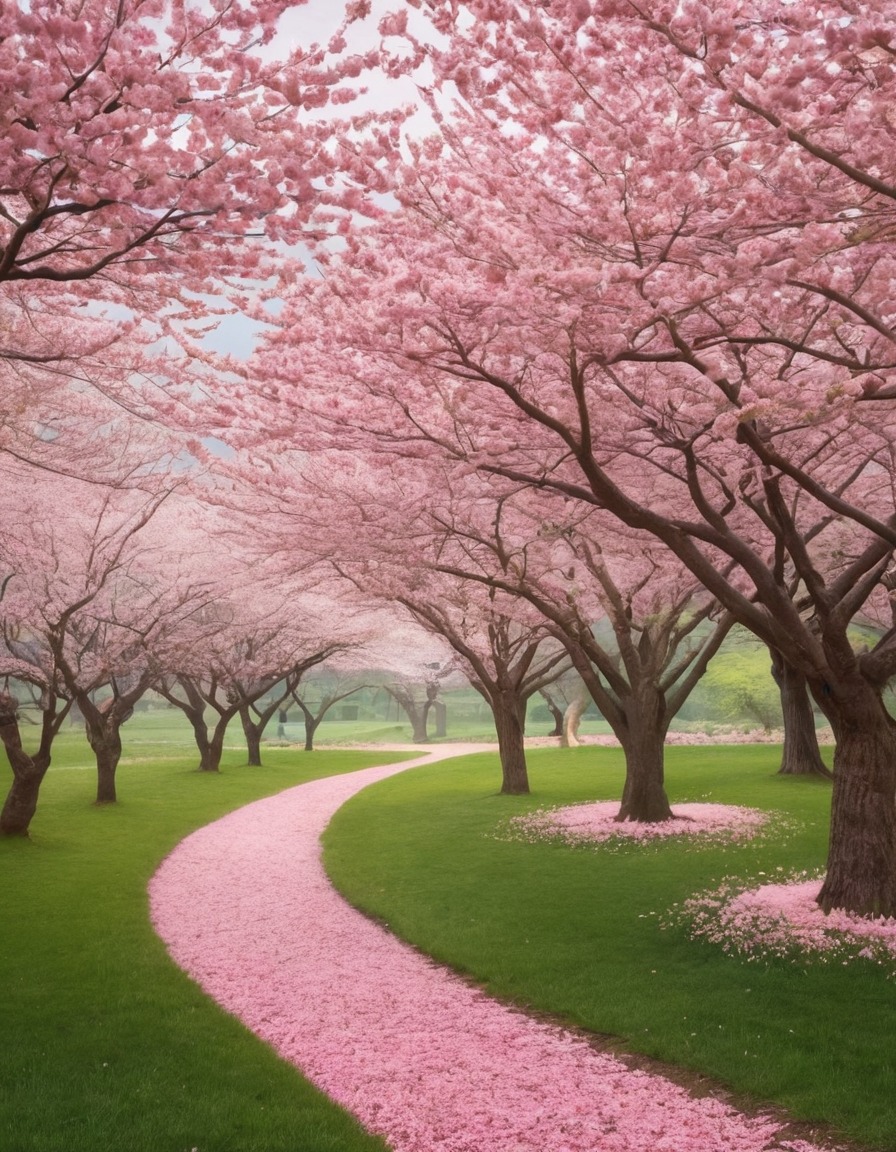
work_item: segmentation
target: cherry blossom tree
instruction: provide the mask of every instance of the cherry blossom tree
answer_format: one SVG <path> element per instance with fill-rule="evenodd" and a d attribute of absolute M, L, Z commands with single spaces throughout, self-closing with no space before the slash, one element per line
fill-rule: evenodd
<path fill-rule="evenodd" d="M 219 772 L 226 732 L 231 720 L 239 713 L 244 713 L 243 730 L 246 737 L 249 763 L 261 764 L 260 742 L 263 724 L 253 721 L 250 709 L 263 697 L 275 690 L 283 700 L 289 695 L 284 683 L 297 683 L 300 673 L 292 666 L 285 667 L 263 652 L 267 643 L 276 633 L 276 623 L 262 630 L 250 627 L 248 634 L 241 637 L 239 624 L 232 618 L 222 619 L 217 611 L 203 621 L 205 628 L 213 621 L 215 634 L 206 633 L 206 649 L 193 647 L 180 658 L 184 661 L 179 670 L 162 675 L 156 680 L 155 689 L 173 706 L 181 710 L 189 720 L 200 755 L 199 771 Z M 256 709 L 260 721 L 267 709 Z M 215 718 L 210 726 L 207 720 L 207 711 Z"/>
<path fill-rule="evenodd" d="M 541 621 L 522 623 L 518 604 L 507 603 L 507 596 L 493 588 L 477 591 L 470 581 L 437 579 L 415 579 L 412 589 L 400 595 L 398 600 L 420 624 L 450 644 L 468 680 L 488 704 L 495 722 L 502 770 L 502 794 L 527 794 L 529 790 L 524 741 L 527 704 L 532 695 L 553 681 L 568 664 L 565 650 L 551 638 Z"/>
<path fill-rule="evenodd" d="M 36 810 L 40 787 L 51 762 L 52 744 L 69 712 L 71 701 L 63 699 L 55 692 L 39 685 L 39 733 L 37 747 L 29 753 L 23 743 L 19 718 L 19 699 L 6 690 L 0 695 L 0 735 L 13 775 L 13 780 L 0 813 L 0 836 L 26 836 Z M 29 675 L 29 669 L 16 669 L 22 681 Z"/>
<path fill-rule="evenodd" d="M 310 714 L 297 695 L 301 681 L 309 670 L 324 662 L 343 649 L 343 645 L 335 642 L 304 654 L 294 662 L 280 681 L 270 689 L 270 695 L 266 701 L 255 695 L 250 687 L 240 682 L 237 688 L 241 701 L 238 711 L 247 745 L 249 766 L 261 766 L 261 747 L 264 731 L 272 717 L 290 698 L 299 704 L 305 718 L 306 734 L 306 746 L 326 711 L 337 701 L 357 688 L 327 701 L 325 708 L 323 700 L 311 725 L 311 736 L 308 735 Z"/>
<path fill-rule="evenodd" d="M 590 696 L 622 745 L 626 759 L 626 775 L 618 820 L 656 822 L 673 818 L 664 787 L 664 743 L 671 721 L 684 704 L 729 631 L 733 620 L 667 549 L 640 533 L 633 533 L 595 510 L 571 512 L 567 502 L 528 491 L 510 495 L 494 486 L 487 518 L 478 524 L 470 514 L 473 503 L 467 495 L 443 522 L 449 533 L 440 546 L 435 568 L 523 599 L 536 610 L 551 635 L 564 646 Z"/>
<path fill-rule="evenodd" d="M 248 766 L 261 766 L 262 742 L 265 729 L 273 716 L 293 694 L 294 686 L 301 677 L 301 672 L 291 669 L 281 682 L 273 687 L 267 699 L 258 698 L 250 700 L 245 694 L 238 709 L 241 725 L 247 746 Z"/>
<path fill-rule="evenodd" d="M 854 649 L 848 623 L 881 589 L 896 540 L 893 476 L 893 204 L 896 197 L 888 117 L 896 78 L 889 23 L 880 9 L 833 0 L 804 10 L 761 1 L 712 8 L 692 2 L 648 12 L 633 2 L 535 4 L 474 0 L 449 11 L 427 2 L 450 40 L 430 53 L 438 84 L 455 83 L 462 99 L 443 119 L 441 137 L 416 147 L 394 179 L 398 211 L 347 241 L 322 283 L 301 283 L 280 318 L 282 334 L 251 370 L 265 382 L 269 422 L 290 431 L 313 416 L 320 445 L 332 438 L 405 456 L 443 453 L 471 468 L 608 511 L 631 529 L 656 536 L 722 605 L 802 675 L 831 724 L 837 741 L 830 854 L 820 904 L 872 915 L 896 914 L 896 727 L 883 704 L 882 691 L 896 669 L 896 641 L 890 632 L 869 652 Z"/>
<path fill-rule="evenodd" d="M 240 697 L 236 692 L 221 688 L 217 671 L 212 671 L 204 679 L 201 673 L 190 674 L 186 672 L 162 676 L 156 681 L 155 689 L 169 704 L 183 712 L 191 726 L 199 753 L 198 771 L 218 772 L 223 752 L 226 729 L 240 708 Z M 206 709 L 211 710 L 218 716 L 210 730 L 206 719 Z M 261 682 L 261 692 L 266 691 L 275 684 L 276 680 Z"/>
<path fill-rule="evenodd" d="M 541 615 L 511 591 L 489 586 L 439 562 L 445 539 L 456 527 L 447 525 L 448 508 L 468 494 L 456 495 L 456 480 L 444 470 L 427 477 L 421 467 L 380 469 L 377 460 L 329 453 L 324 461 L 305 462 L 302 473 L 304 526 L 308 532 L 310 499 L 317 501 L 316 530 L 323 535 L 334 568 L 355 586 L 362 596 L 403 608 L 424 630 L 444 640 L 454 655 L 450 661 L 426 661 L 422 681 L 426 697 L 418 699 L 408 681 L 389 684 L 385 688 L 411 719 L 415 742 L 428 740 L 428 715 L 435 712 L 439 737 L 440 687 L 445 676 L 459 671 L 490 706 L 497 732 L 502 771 L 502 793 L 521 794 L 529 791 L 524 745 L 526 711 L 529 698 L 570 666 L 564 647 L 551 636 Z M 491 519 L 491 507 L 487 502 L 484 514 Z"/>
<path fill-rule="evenodd" d="M 430 713 L 439 705 L 439 680 L 431 673 L 433 669 L 438 669 L 438 663 L 432 662 L 432 669 L 427 668 L 420 673 L 425 679 L 417 679 L 407 673 L 384 684 L 384 690 L 405 714 L 411 726 L 413 743 L 428 743 L 430 739 L 428 723 Z"/>
<path fill-rule="evenodd" d="M 261 763 L 261 738 L 267 722 L 298 687 L 304 672 L 360 644 L 363 635 L 348 611 L 335 604 L 331 588 L 275 587 L 251 565 L 247 556 L 233 553 L 226 581 L 218 581 L 216 599 L 191 617 L 192 628 L 183 630 L 159 657 L 161 670 L 154 687 L 171 704 L 185 713 L 191 725 L 200 755 L 200 771 L 219 771 L 227 728 L 234 716 L 241 715 L 250 765 Z"/>
<path fill-rule="evenodd" d="M 314 751 L 314 741 L 318 728 L 327 714 L 336 704 L 373 685 L 359 682 L 356 674 L 340 667 L 338 661 L 329 660 L 321 663 L 313 677 L 305 676 L 291 694 L 291 698 L 301 711 L 304 728 L 304 751 Z"/>
<path fill-rule="evenodd" d="M 323 464 L 304 468 L 307 490 L 338 504 L 337 528 L 327 518 L 326 535 L 338 568 L 364 592 L 403 605 L 419 623 L 448 641 L 469 681 L 488 702 L 495 718 L 502 764 L 502 792 L 528 792 L 523 739 L 527 700 L 569 666 L 566 652 L 626 751 L 627 774 L 619 816 L 621 820 L 656 821 L 673 817 L 663 785 L 663 748 L 667 730 L 733 623 L 667 549 L 595 512 L 571 514 L 562 502 L 525 490 L 520 493 L 472 473 L 417 460 L 380 467 L 376 458 L 347 459 L 329 451 Z M 417 738 L 425 734 L 425 707 L 404 690 L 398 698 L 418 724 Z"/>
<path fill-rule="evenodd" d="M 67 607 L 46 631 L 47 641 L 63 684 L 85 722 L 85 731 L 97 762 L 97 803 L 116 802 L 116 771 L 122 752 L 121 726 L 132 716 L 135 705 L 155 683 L 159 673 L 159 653 L 168 649 L 173 639 L 191 630 L 193 618 L 202 612 L 213 594 L 212 580 L 183 554 L 187 524 L 202 513 L 179 495 L 175 486 L 137 508 L 110 539 L 102 540 L 106 558 L 97 580 L 96 596 Z M 120 519 L 125 502 L 115 489 L 107 497 L 107 506 Z"/>
<path fill-rule="evenodd" d="M 270 436 L 275 451 L 268 451 L 266 440 L 241 451 L 223 468 L 234 485 L 227 498 L 228 507 L 250 528 L 253 554 L 294 583 L 297 568 L 310 562 L 315 570 L 335 574 L 338 584 L 329 591 L 335 615 L 341 614 L 363 646 L 367 668 L 408 718 L 414 743 L 429 742 L 429 718 L 435 715 L 437 735 L 444 735 L 445 713 L 440 694 L 443 682 L 460 680 L 449 648 L 394 610 L 396 589 L 404 587 L 399 572 L 416 565 L 414 542 L 402 525 L 396 533 L 399 512 L 372 489 L 373 476 L 362 457 L 337 453 L 323 462 Z M 220 430 L 232 441 L 231 430 Z"/>
<path fill-rule="evenodd" d="M 515 593 L 486 585 L 433 562 L 434 547 L 425 550 L 419 527 L 414 533 L 412 551 L 402 564 L 399 532 L 389 533 L 388 551 L 380 562 L 363 564 L 361 573 L 353 578 L 367 595 L 378 595 L 403 607 L 425 630 L 447 642 L 455 658 L 442 668 L 437 663 L 426 684 L 426 703 L 415 709 L 406 687 L 391 685 L 387 689 L 412 719 L 417 718 L 416 738 L 426 738 L 428 712 L 438 706 L 438 687 L 448 671 L 460 671 L 488 705 L 495 722 L 502 773 L 502 794 L 526 794 L 529 790 L 524 741 L 527 706 L 531 696 L 554 681 L 570 665 L 565 649 L 551 636 L 541 616 L 520 602 Z M 342 563 L 341 570 L 351 572 L 351 563 Z M 371 556 L 371 543 L 368 539 L 365 555 Z M 356 527 L 353 536 L 357 542 L 361 537 Z"/>
<path fill-rule="evenodd" d="M 442 686 L 457 687 L 466 681 L 458 670 L 450 646 L 439 636 L 426 630 L 394 606 L 378 602 L 375 595 L 368 592 L 366 602 L 370 613 L 369 622 L 370 634 L 365 645 L 366 663 L 373 678 L 380 682 L 384 691 L 397 703 L 411 724 L 413 743 L 429 743 L 428 718 Z M 351 583 L 357 588 L 356 577 L 352 576 Z"/>
<path fill-rule="evenodd" d="M 19 497 L 17 529 L 6 528 L 6 546 L 17 557 L 4 600 L 2 673 L 39 689 L 42 720 L 41 748 L 30 764 L 25 763 L 9 716 L 4 730 L 14 776 L 4 828 L 23 833 L 36 808 L 39 787 L 50 761 L 50 745 L 67 710 L 77 703 L 97 762 L 97 803 L 115 801 L 115 772 L 121 752 L 120 728 L 153 678 L 145 644 L 170 613 L 159 588 L 147 585 L 145 529 L 171 490 L 163 487 L 160 492 L 108 490 L 82 483 L 67 507 L 58 507 L 56 478 L 39 473 L 42 483 L 33 483 L 27 498 Z"/>

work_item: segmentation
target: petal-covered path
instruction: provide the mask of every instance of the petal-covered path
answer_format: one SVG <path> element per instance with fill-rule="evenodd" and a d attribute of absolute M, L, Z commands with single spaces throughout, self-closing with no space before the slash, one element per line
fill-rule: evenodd
<path fill-rule="evenodd" d="M 475 747 L 440 746 L 420 759 L 317 780 L 245 807 L 187 837 L 162 864 L 150 885 L 152 921 L 176 962 L 211 996 L 398 1152 L 761 1152 L 777 1148 L 813 1152 L 813 1144 L 775 1139 L 780 1126 L 772 1119 L 746 1117 L 714 1098 L 695 1098 L 660 1076 L 630 1069 L 611 1056 L 596 1051 L 582 1038 L 503 1006 L 424 957 L 348 906 L 329 884 L 321 864 L 319 838 L 331 816 L 348 798 L 369 784 L 417 764 L 472 751 Z"/>

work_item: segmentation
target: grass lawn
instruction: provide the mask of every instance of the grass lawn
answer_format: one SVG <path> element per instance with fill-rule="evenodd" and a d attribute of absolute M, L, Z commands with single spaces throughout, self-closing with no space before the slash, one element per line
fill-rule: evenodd
<path fill-rule="evenodd" d="M 190 831 L 245 803 L 304 781 L 381 762 L 384 756 L 356 751 L 265 751 L 265 768 L 245 768 L 245 750 L 227 752 L 221 774 L 198 774 L 189 740 L 173 741 L 136 722 L 119 773 L 119 805 L 94 807 L 95 778 L 83 732 L 65 732 L 44 785 L 30 840 L 0 840 L 0 981 L 4 999 L 0 1051 L 0 1150 L 15 1152 L 383 1152 L 383 1142 L 369 1136 L 265 1046 L 203 995 L 171 962 L 149 925 L 145 885 L 163 856 Z"/>
<path fill-rule="evenodd" d="M 824 866 L 831 787 L 825 782 L 775 776 L 781 749 L 767 746 L 670 747 L 667 776 L 672 801 L 710 800 L 780 811 L 789 822 L 772 835 L 735 847 L 673 843 L 605 848 L 508 841 L 495 837 L 509 816 L 535 808 L 619 797 L 622 779 L 621 754 L 612 749 L 534 750 L 529 756 L 532 796 L 500 797 L 497 757 L 485 755 L 415 769 L 368 788 L 340 810 L 325 836 L 326 862 L 332 878 L 354 904 L 388 923 L 392 931 L 483 984 L 491 993 L 598 1033 L 620 1037 L 627 1051 L 648 1055 L 718 1080 L 754 1103 L 783 1105 L 796 1118 L 829 1124 L 848 1137 L 891 1151 L 896 1147 L 896 981 L 871 964 L 752 962 L 730 956 L 714 945 L 689 940 L 682 928 L 662 928 L 659 921 L 675 904 L 729 876 L 773 880 L 778 872 Z"/>

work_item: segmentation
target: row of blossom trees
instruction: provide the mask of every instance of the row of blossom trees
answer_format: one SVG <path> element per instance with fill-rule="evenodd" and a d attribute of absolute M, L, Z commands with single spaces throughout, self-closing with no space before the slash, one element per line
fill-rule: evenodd
<path fill-rule="evenodd" d="M 463 0 L 398 0 L 381 26 L 390 74 L 416 69 L 437 131 L 424 142 L 400 141 L 395 114 L 336 121 L 311 111 L 350 102 L 357 79 L 384 58 L 349 54 L 341 28 L 325 48 L 277 50 L 284 0 L 206 8 L 154 0 L 46 0 L 3 10 L 0 58 L 12 84 L 1 111 L 0 358 L 11 399 L 2 427 L 3 458 L 116 486 L 105 558 L 119 571 L 115 540 L 156 501 L 150 478 L 161 469 L 192 468 L 204 445 L 177 438 L 122 469 L 111 428 L 129 437 L 121 412 L 255 449 L 243 471 L 262 501 L 273 504 L 265 453 L 284 471 L 288 452 L 317 457 L 330 487 L 330 510 L 314 513 L 312 550 L 377 599 L 397 600 L 450 643 L 486 696 L 508 716 L 531 668 L 563 647 L 624 743 L 629 770 L 622 816 L 653 819 L 667 815 L 658 749 L 673 709 L 734 620 L 767 644 L 782 683 L 808 686 L 837 739 L 830 856 L 820 904 L 868 914 L 896 914 L 896 729 L 882 698 L 896 665 L 890 601 L 896 520 L 893 486 L 894 224 L 892 13 L 859 0 L 825 0 L 808 8 L 762 1 L 642 6 L 638 0 Z M 212 371 L 195 338 L 237 307 L 276 329 L 247 368 L 233 362 Z M 6 598 L 24 570 L 17 511 L 2 552 Z M 340 240 L 316 250 L 323 276 L 305 276 L 289 247 L 337 232 Z M 852 642 L 851 623 L 862 614 L 881 622 L 880 639 L 868 651 Z M 85 422 L 95 431 L 100 475 L 87 475 Z M 285 473 L 279 488 L 306 511 L 313 499 Z M 59 490 L 55 506 L 81 513 L 75 483 Z M 109 626 L 119 605 L 105 605 L 108 577 L 92 595 Z M 349 3 L 345 25 L 367 17 L 369 3 Z M 502 720 L 507 750 L 517 737 Z"/>
<path fill-rule="evenodd" d="M 777 663 L 805 682 L 833 728 L 837 744 L 830 854 L 819 903 L 870 915 L 896 914 L 896 729 L 882 695 L 896 668 L 896 635 L 890 621 L 890 574 L 896 535 L 894 436 L 894 166 L 890 117 L 896 74 L 891 22 L 878 6 L 832 0 L 806 8 L 753 0 L 748 4 L 642 6 L 634 0 L 472 1 L 448 7 L 425 0 L 441 35 L 414 47 L 430 61 L 432 107 L 441 131 L 394 168 L 395 209 L 347 236 L 321 279 L 298 282 L 279 318 L 280 329 L 250 367 L 245 425 L 259 418 L 322 454 L 351 453 L 421 477 L 412 504 L 476 475 L 493 510 L 520 490 L 552 495 L 573 511 L 555 518 L 574 572 L 586 571 L 614 604 L 608 618 L 624 622 L 636 608 L 595 545 L 616 532 L 643 557 L 623 570 L 638 585 L 640 564 L 695 584 L 686 614 L 739 622 L 767 644 Z M 468 549 L 466 525 L 434 557 L 433 569 L 511 587 L 502 554 L 457 560 Z M 851 624 L 862 612 L 885 623 L 870 651 L 852 642 Z M 625 690 L 590 644 L 587 627 L 580 636 L 587 663 L 618 696 Z M 563 532 L 593 513 L 602 519 L 585 543 L 568 543 Z M 639 656 L 669 641 L 647 629 L 639 634 Z"/>
<path fill-rule="evenodd" d="M 149 688 L 183 710 L 192 725 L 203 771 L 218 770 L 227 724 L 240 714 L 251 763 L 260 763 L 260 735 L 275 710 L 298 690 L 302 677 L 323 662 L 350 658 L 371 634 L 371 625 L 347 599 L 329 594 L 311 568 L 294 572 L 287 583 L 280 572 L 270 573 L 233 538 L 225 518 L 198 500 L 186 478 L 163 473 L 148 474 L 138 488 L 118 488 L 66 478 L 69 505 L 60 507 L 58 478 L 29 467 L 15 490 L 15 519 L 3 536 L 4 555 L 10 567 L 4 591 L 0 667 L 6 685 L 1 735 L 13 769 L 13 783 L 0 817 L 0 829 L 5 834 L 25 833 L 34 813 L 40 785 L 49 766 L 53 740 L 70 708 L 81 715 L 97 764 L 97 803 L 116 800 L 116 770 L 122 750 L 121 728 Z M 12 690 L 31 692 L 39 718 L 37 748 L 30 754 L 23 745 Z"/>
<path fill-rule="evenodd" d="M 314 235 L 313 214 L 347 192 L 333 183 L 334 142 L 351 136 L 350 106 L 374 56 L 347 51 L 345 32 L 365 14 L 363 4 L 350 5 L 326 45 L 297 45 L 284 26 L 303 0 L 242 0 L 211 6 L 153 0 L 39 0 L 0 11 L 0 65 L 6 82 L 0 108 L 0 463 L 4 481 L 0 541 L 4 676 L 33 686 L 43 718 L 35 755 L 23 749 L 15 699 L 4 693 L 0 732 L 13 768 L 13 783 L 0 823 L 6 833 L 27 830 L 56 733 L 68 708 L 78 705 L 97 757 L 99 801 L 114 800 L 120 726 L 151 683 L 180 703 L 193 723 L 205 767 L 215 765 L 226 713 L 240 711 L 248 740 L 255 741 L 262 718 L 252 708 L 275 681 L 293 690 L 300 672 L 356 641 L 342 613 L 307 602 L 311 582 L 298 576 L 276 590 L 224 538 L 196 478 L 205 446 L 189 434 L 202 428 L 202 337 L 241 308 L 263 310 L 289 262 L 282 253 Z M 220 716 L 210 734 L 197 700 Z"/>

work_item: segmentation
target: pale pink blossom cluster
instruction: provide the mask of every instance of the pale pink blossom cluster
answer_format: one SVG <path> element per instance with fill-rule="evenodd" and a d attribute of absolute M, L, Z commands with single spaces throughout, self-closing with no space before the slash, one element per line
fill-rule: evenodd
<path fill-rule="evenodd" d="M 666 737 L 666 743 L 673 745 L 758 744 L 782 744 L 784 740 L 783 729 L 769 730 L 758 728 L 747 731 L 727 726 L 721 726 L 707 732 L 699 732 L 670 731 Z M 833 743 L 833 736 L 830 728 L 822 728 L 816 734 L 819 744 L 826 745 Z"/>
<path fill-rule="evenodd" d="M 589 803 L 539 811 L 510 819 L 505 827 L 506 838 L 534 841 L 559 838 L 569 843 L 604 843 L 621 839 L 644 842 L 673 837 L 698 837 L 704 840 L 723 841 L 752 839 L 770 820 L 769 813 L 740 806 L 708 803 L 682 803 L 675 806 L 672 820 L 650 823 L 615 820 L 621 806 L 618 801 Z"/>
<path fill-rule="evenodd" d="M 711 1095 L 693 1099 L 682 1087 L 598 1051 L 585 1039 L 488 999 L 480 990 L 429 960 L 347 905 L 329 884 L 320 860 L 319 836 L 335 810 L 360 788 L 421 761 L 413 761 L 308 783 L 237 811 L 186 839 L 163 863 L 150 884 L 152 920 L 175 960 L 215 999 L 398 1152 L 700 1152 L 773 1152 L 820 1152 L 814 1144 L 785 1138 L 778 1121 L 765 1115 L 747 1116 Z M 426 759 L 457 754 L 444 745 Z"/>
<path fill-rule="evenodd" d="M 742 881 L 727 879 L 716 889 L 690 898 L 672 916 L 671 921 L 687 923 L 691 936 L 719 944 L 726 951 L 757 959 L 775 956 L 804 961 L 808 956 L 823 962 L 836 960 L 847 964 L 857 959 L 871 960 L 896 972 L 896 918 L 867 919 L 838 910 L 825 914 L 815 901 L 823 881 L 821 877 L 808 878 L 805 872 L 787 880 L 750 888 Z"/>
<path fill-rule="evenodd" d="M 711 731 L 669 731 L 664 739 L 667 745 L 686 746 L 704 746 L 726 744 L 782 744 L 784 739 L 783 730 L 754 729 L 746 731 L 730 726 L 717 726 Z M 607 734 L 578 734 L 579 744 L 609 747 L 619 746 L 619 742 L 615 736 Z M 833 744 L 833 738 L 830 728 L 817 731 L 818 742 L 822 745 Z M 556 744 L 556 738 L 535 738 L 552 744 Z"/>

